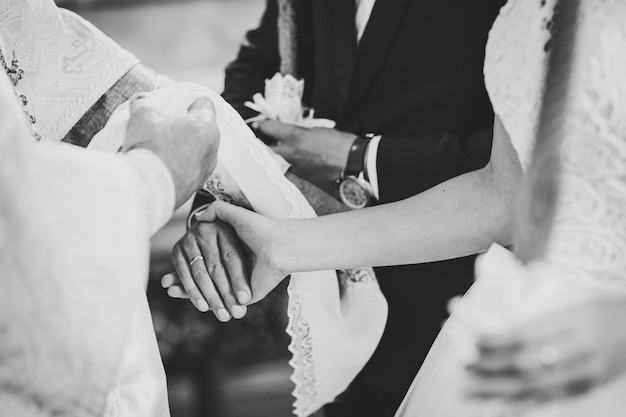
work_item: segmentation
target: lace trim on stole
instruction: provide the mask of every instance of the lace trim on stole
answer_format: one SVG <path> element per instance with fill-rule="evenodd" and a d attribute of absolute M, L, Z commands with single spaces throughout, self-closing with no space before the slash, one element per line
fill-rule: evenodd
<path fill-rule="evenodd" d="M 296 285 L 296 281 L 300 274 L 293 274 L 287 289 L 289 298 L 287 334 L 292 338 L 288 348 L 292 356 L 289 364 L 294 369 L 290 379 L 296 385 L 292 393 L 295 399 L 294 404 L 294 414 L 300 417 L 308 416 L 318 410 L 320 401 L 316 376 L 315 353 L 315 345 L 309 324 L 304 313 Z M 290 218 L 303 218 L 305 214 L 303 209 L 308 203 L 299 191 L 291 182 L 285 181 L 284 175 L 280 170 L 270 152 L 265 150 L 266 146 L 260 142 L 241 120 L 240 116 L 229 106 L 225 106 L 225 118 L 236 133 L 240 143 L 248 149 L 255 160 L 265 168 L 271 181 L 281 190 L 291 206 Z M 219 199 L 251 208 L 251 206 L 241 191 L 233 191 L 234 187 L 227 175 L 221 175 L 219 166 L 204 185 L 204 189 Z M 340 288 L 344 289 L 352 285 L 378 285 L 373 268 L 360 268 L 343 271 L 337 271 Z"/>
<path fill-rule="evenodd" d="M 292 338 L 288 348 L 293 357 L 289 363 L 293 370 L 291 378 L 295 385 L 293 395 L 295 399 L 294 406 L 296 415 L 301 416 L 308 415 L 317 395 L 313 351 L 313 341 L 308 323 L 302 312 L 302 307 L 295 286 L 295 280 L 291 279 L 287 289 L 289 298 L 287 334 Z M 291 205 L 291 212 L 288 218 L 300 218 L 303 213 L 297 202 L 297 193 L 292 187 L 284 188 L 282 179 L 284 175 L 274 168 L 275 164 L 269 153 L 261 151 L 258 146 L 250 146 L 250 140 L 258 141 L 248 129 L 243 129 L 238 121 L 239 117 L 228 111 L 226 117 L 235 131 L 242 144 L 248 148 L 256 161 L 267 169 L 271 181 L 280 188 Z M 214 173 L 205 184 L 205 189 L 215 196 L 223 200 L 250 207 L 250 203 L 245 198 L 241 192 L 228 194 L 224 182 L 229 180 L 218 173 Z"/>

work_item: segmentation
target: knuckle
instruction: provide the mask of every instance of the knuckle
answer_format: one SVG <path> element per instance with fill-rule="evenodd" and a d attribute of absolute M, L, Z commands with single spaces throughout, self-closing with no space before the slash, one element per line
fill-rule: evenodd
<path fill-rule="evenodd" d="M 232 294 L 228 293 L 223 293 L 222 296 L 225 304 L 229 306 L 236 305 L 237 303 L 236 299 L 235 298 Z"/>
<path fill-rule="evenodd" d="M 232 263 L 239 260 L 240 258 L 239 254 L 237 250 L 231 248 L 231 249 L 226 250 L 222 255 L 223 258 L 226 263 Z"/>
<path fill-rule="evenodd" d="M 195 246 L 195 241 L 194 237 L 190 234 L 187 234 L 181 239 L 180 244 L 180 248 L 181 252 L 189 253 L 194 247 Z"/>
<path fill-rule="evenodd" d="M 213 310 L 218 310 L 216 309 L 224 308 L 224 305 L 220 297 L 216 294 L 211 294 L 211 295 L 207 297 L 207 301 Z"/>
<path fill-rule="evenodd" d="M 216 262 L 209 264 L 208 269 L 209 273 L 213 279 L 220 278 L 222 277 L 218 276 L 223 270 L 221 263 L 217 262 Z"/>
<path fill-rule="evenodd" d="M 214 223 L 198 222 L 195 227 L 195 231 L 198 237 L 199 237 L 204 240 L 215 235 L 216 233 L 216 229 Z"/>
<path fill-rule="evenodd" d="M 193 268 L 192 269 L 192 275 L 194 279 L 194 280 L 202 282 L 208 278 L 206 274 L 201 266 L 195 266 L 198 264 L 194 264 Z"/>

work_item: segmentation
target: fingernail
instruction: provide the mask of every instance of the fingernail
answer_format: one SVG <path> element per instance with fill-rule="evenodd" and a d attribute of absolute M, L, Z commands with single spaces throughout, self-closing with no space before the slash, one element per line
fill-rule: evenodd
<path fill-rule="evenodd" d="M 198 309 L 202 312 L 206 312 L 209 310 L 209 306 L 207 302 L 204 300 L 202 299 L 197 301 L 197 305 Z"/>
<path fill-rule="evenodd" d="M 199 217 L 203 215 L 206 211 L 206 209 L 203 209 L 199 211 L 194 214 L 195 217 Z"/>
<path fill-rule="evenodd" d="M 246 308 L 243 306 L 236 305 L 232 307 L 231 312 L 234 318 L 236 319 L 240 319 L 244 317 L 246 313 Z"/>
<path fill-rule="evenodd" d="M 169 288 L 165 285 L 164 281 L 172 274 L 166 274 L 162 277 L 161 281 L 161 284 L 162 288 Z"/>
<path fill-rule="evenodd" d="M 248 292 L 244 291 L 239 291 L 237 294 L 238 301 L 243 304 L 248 303 L 250 300 L 250 295 Z"/>
<path fill-rule="evenodd" d="M 220 321 L 224 322 L 229 321 L 231 317 L 227 310 L 223 309 L 219 309 L 217 313 L 217 317 Z"/>

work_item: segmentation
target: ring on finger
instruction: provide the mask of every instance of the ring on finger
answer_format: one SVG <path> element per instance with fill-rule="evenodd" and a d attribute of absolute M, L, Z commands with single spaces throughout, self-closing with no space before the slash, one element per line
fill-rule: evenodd
<path fill-rule="evenodd" d="M 195 262 L 202 260 L 204 260 L 204 257 L 201 255 L 197 255 L 199 256 L 196 256 L 189 262 L 189 266 L 192 267 Z"/>
<path fill-rule="evenodd" d="M 548 368 L 552 368 L 558 363 L 559 359 L 559 352 L 554 346 L 550 345 L 546 345 L 540 349 L 538 356 L 539 361 L 543 367 Z"/>

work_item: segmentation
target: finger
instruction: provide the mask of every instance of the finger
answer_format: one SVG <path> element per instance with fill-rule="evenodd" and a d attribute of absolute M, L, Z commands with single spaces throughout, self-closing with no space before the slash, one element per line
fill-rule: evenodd
<path fill-rule="evenodd" d="M 220 220 L 231 225 L 235 230 L 240 238 L 242 237 L 240 231 L 245 229 L 246 226 L 254 222 L 256 216 L 261 216 L 251 211 L 219 200 L 218 200 L 211 204 L 210 204 L 204 212 L 196 217 L 197 220 L 203 222 L 215 222 L 216 220 Z"/>
<path fill-rule="evenodd" d="M 527 392 L 526 382 L 518 378 L 512 376 L 502 377 L 504 376 L 486 378 L 478 375 L 471 375 L 466 382 L 466 391 L 468 396 L 481 399 L 493 399 L 497 398 L 510 400 L 519 396 L 523 392 Z"/>
<path fill-rule="evenodd" d="M 522 334 L 511 332 L 504 332 L 506 333 L 488 334 L 482 336 L 477 343 L 477 347 L 482 354 L 486 355 L 493 354 L 495 355 L 505 353 L 515 352 L 521 348 L 524 344 L 524 339 Z"/>
<path fill-rule="evenodd" d="M 209 305 L 197 287 L 193 279 L 193 275 L 191 269 L 188 258 L 193 259 L 200 255 L 199 249 L 193 248 L 191 241 L 194 240 L 187 235 L 175 245 L 172 256 L 172 260 L 176 269 L 177 274 L 185 290 L 195 307 L 202 312 L 207 312 L 209 309 Z M 194 265 L 199 263 L 203 265 L 203 262 L 195 262 Z"/>
<path fill-rule="evenodd" d="M 136 93 L 131 97 L 129 104 L 129 109 L 131 118 L 142 112 L 150 110 L 152 107 L 151 101 L 148 93 L 144 92 Z"/>
<path fill-rule="evenodd" d="M 258 129 L 262 134 L 270 137 L 278 141 L 285 142 L 293 141 L 306 132 L 306 129 L 297 126 L 284 123 L 274 120 L 267 120 L 260 123 Z"/>
<path fill-rule="evenodd" d="M 231 287 L 229 278 L 225 269 L 221 263 L 220 248 L 218 242 L 218 235 L 222 231 L 217 229 L 217 224 L 199 223 L 193 228 L 197 244 L 204 257 L 210 279 L 201 278 L 196 281 L 204 295 L 212 294 L 217 290 L 218 295 L 227 309 L 229 314 L 236 318 L 242 318 L 246 311 L 238 304 Z M 217 310 L 218 317 L 225 318 L 227 312 Z M 220 223 L 221 227 L 225 227 L 224 223 Z M 210 303 L 213 308 L 214 304 Z"/>
<path fill-rule="evenodd" d="M 455 311 L 462 301 L 463 296 L 457 296 L 452 298 L 448 301 L 447 308 L 449 314 L 453 314 L 454 310 Z"/>
<path fill-rule="evenodd" d="M 277 142 L 276 144 L 270 145 L 270 149 L 276 154 L 280 155 L 280 156 L 288 161 L 295 161 L 298 155 L 298 151 L 294 149 L 294 147 L 289 144 L 285 144 L 284 142 Z"/>
<path fill-rule="evenodd" d="M 209 97 L 205 96 L 201 96 L 194 100 L 194 101 L 187 109 L 189 114 L 195 116 L 211 121 L 215 119 L 215 108 L 213 103 Z"/>
<path fill-rule="evenodd" d="M 555 386 L 562 376 L 572 372 L 588 362 L 589 355 L 586 350 L 569 338 L 545 341 L 552 344 L 538 345 L 531 342 L 518 351 L 483 357 L 475 364 L 468 368 L 470 373 L 485 380 L 498 381 L 502 379 L 507 379 L 517 380 L 521 391 L 514 393 L 515 396 L 522 397 L 531 395 L 538 396 L 537 392 L 549 386 Z M 548 363 L 542 357 L 547 350 L 551 352 L 552 360 Z"/>
<path fill-rule="evenodd" d="M 285 277 L 277 275 L 277 271 L 270 268 L 264 268 L 263 266 L 259 266 L 255 258 L 256 258 L 253 253 L 251 263 L 256 266 L 252 272 L 251 282 L 252 290 L 252 299 L 250 303 L 251 304 L 257 303 L 266 297 Z"/>
<path fill-rule="evenodd" d="M 186 292 L 182 284 L 178 284 L 168 287 L 167 289 L 167 293 L 171 298 L 184 299 L 189 299 L 189 295 Z"/>
<path fill-rule="evenodd" d="M 475 378 L 469 386 L 469 392 L 471 396 L 482 398 L 496 398 L 520 401 L 532 401 L 537 403 L 577 396 L 590 390 L 601 382 L 601 372 L 598 366 L 594 366 L 592 361 L 587 359 L 537 375 L 532 378 L 524 378 L 515 376 L 490 378 L 480 377 Z"/>
<path fill-rule="evenodd" d="M 223 226 L 222 233 L 218 234 L 218 241 L 221 257 L 229 276 L 231 285 L 238 302 L 244 305 L 251 301 L 251 289 L 249 283 L 247 270 L 245 260 L 245 253 L 240 243 L 239 239 L 232 228 L 223 222 Z"/>
<path fill-rule="evenodd" d="M 213 311 L 217 319 L 223 322 L 229 321 L 231 317 L 230 313 L 226 309 L 223 301 L 216 289 L 214 282 L 214 276 L 210 266 L 207 266 L 208 263 L 212 262 L 210 258 L 204 254 L 194 234 L 187 234 L 191 237 L 184 247 L 186 256 L 194 256 L 187 260 L 190 264 L 191 275 L 194 287 L 202 294 L 203 298 L 208 304 L 208 308 Z M 192 263 L 192 259 L 200 259 Z M 183 280 L 183 284 L 187 290 L 187 287 Z"/>
<path fill-rule="evenodd" d="M 148 97 L 148 93 L 146 92 L 137 92 L 132 95 L 130 99 L 130 103 L 131 107 L 136 101 L 140 100 L 144 99 Z"/>
<path fill-rule="evenodd" d="M 180 280 L 175 272 L 174 273 L 170 273 L 163 276 L 161 280 L 161 286 L 166 289 L 174 285 L 181 284 Z"/>

